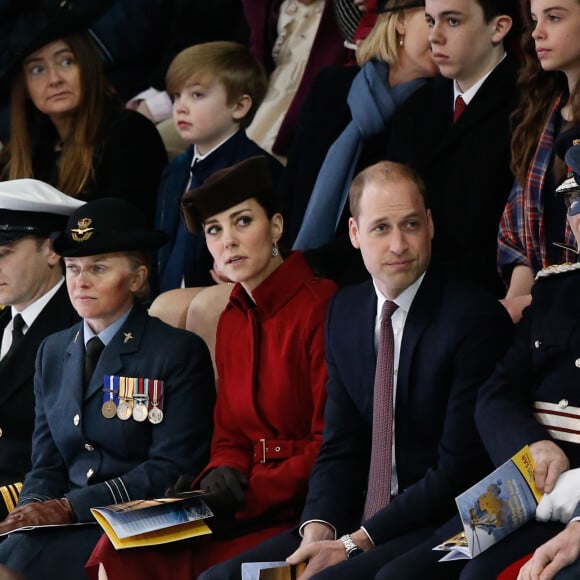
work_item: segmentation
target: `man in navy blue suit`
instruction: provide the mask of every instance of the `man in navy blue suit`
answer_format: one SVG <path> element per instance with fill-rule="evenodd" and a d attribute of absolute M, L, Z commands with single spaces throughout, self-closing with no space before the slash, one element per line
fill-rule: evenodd
<path fill-rule="evenodd" d="M 488 377 L 511 337 L 512 325 L 505 311 L 492 296 L 479 289 L 443 278 L 430 264 L 434 225 L 425 200 L 424 183 L 405 165 L 383 161 L 360 172 L 351 185 L 349 231 L 352 244 L 359 249 L 373 280 L 341 290 L 332 301 L 328 314 L 326 351 L 328 368 L 326 419 L 323 444 L 310 479 L 309 490 L 299 529 L 278 536 L 236 558 L 207 571 L 201 579 L 240 578 L 240 562 L 282 559 L 294 550 L 289 562 L 309 561 L 306 571 L 300 578 L 333 579 L 374 578 L 385 564 L 425 539 L 455 511 L 454 497 L 491 468 L 478 438 L 473 415 L 478 386 Z M 390 501 L 369 518 L 362 517 L 367 489 L 375 487 L 370 455 L 374 455 L 373 418 L 375 373 L 382 307 L 387 299 L 397 304 L 392 320 L 394 340 L 392 377 L 394 386 L 393 452 Z"/>

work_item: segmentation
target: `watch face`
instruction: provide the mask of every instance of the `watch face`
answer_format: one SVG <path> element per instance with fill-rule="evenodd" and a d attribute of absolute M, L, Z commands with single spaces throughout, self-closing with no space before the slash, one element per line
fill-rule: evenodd
<path fill-rule="evenodd" d="M 362 553 L 363 553 L 363 551 L 360 547 L 356 546 L 356 547 L 352 549 L 347 552 L 347 558 L 350 559 Z"/>

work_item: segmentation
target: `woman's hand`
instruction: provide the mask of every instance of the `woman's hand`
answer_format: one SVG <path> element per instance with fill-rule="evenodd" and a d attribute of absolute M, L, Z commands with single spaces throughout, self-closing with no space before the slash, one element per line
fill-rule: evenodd
<path fill-rule="evenodd" d="M 214 263 L 213 267 L 210 271 L 210 274 L 212 278 L 216 284 L 233 283 L 230 279 L 225 276 L 221 274 L 217 266 L 214 261 Z"/>
<path fill-rule="evenodd" d="M 192 486 L 195 479 L 192 475 L 188 474 L 183 474 L 178 477 L 175 483 L 166 490 L 165 495 L 166 497 L 170 497 L 178 495 L 182 493 L 188 492 L 192 490 Z"/>
<path fill-rule="evenodd" d="M 36 502 L 32 502 L 21 506 L 17 506 L 0 524 L 0 534 L 27 526 L 66 524 L 74 523 L 77 519 L 72 509 L 70 502 L 65 498 Z"/>
<path fill-rule="evenodd" d="M 200 486 L 201 489 L 208 492 L 213 496 L 209 502 L 211 507 L 222 513 L 232 513 L 242 508 L 245 503 L 245 490 L 248 485 L 248 480 L 246 476 L 238 470 L 228 466 L 221 466 L 211 470 L 201 481 Z"/>

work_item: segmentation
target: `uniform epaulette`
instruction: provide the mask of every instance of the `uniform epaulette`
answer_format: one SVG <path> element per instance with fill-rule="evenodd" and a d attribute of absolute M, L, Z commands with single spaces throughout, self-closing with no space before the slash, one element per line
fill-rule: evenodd
<path fill-rule="evenodd" d="M 580 269 L 580 263 L 572 263 L 568 262 L 563 264 L 557 265 L 551 265 L 544 268 L 538 272 L 535 278 L 537 280 L 540 278 L 542 278 L 558 274 L 565 273 Z"/>

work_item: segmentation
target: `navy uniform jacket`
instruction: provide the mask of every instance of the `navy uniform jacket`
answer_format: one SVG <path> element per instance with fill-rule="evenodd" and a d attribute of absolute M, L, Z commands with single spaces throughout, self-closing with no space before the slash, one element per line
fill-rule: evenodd
<path fill-rule="evenodd" d="M 399 493 L 388 506 L 363 523 L 377 545 L 408 532 L 443 522 L 455 512 L 454 497 L 489 471 L 490 465 L 477 434 L 473 417 L 477 389 L 490 374 L 511 337 L 512 324 L 506 312 L 496 300 L 481 290 L 443 280 L 436 271 L 429 269 L 406 317 L 398 371 L 395 417 L 395 450 Z M 372 429 L 374 376 L 376 361 L 374 334 L 377 298 L 371 281 L 341 290 L 332 301 L 327 318 L 326 349 L 328 369 L 326 421 L 322 447 L 312 472 L 302 521 L 322 520 L 333 524 L 340 535 L 360 526 L 370 461 Z"/>
<path fill-rule="evenodd" d="M 208 461 L 215 393 L 211 361 L 205 344 L 195 334 L 173 328 L 147 314 L 144 308 L 136 303 L 126 322 L 103 351 L 87 390 L 83 393 L 83 377 L 84 351 L 82 323 L 51 336 L 44 341 L 38 353 L 35 380 L 36 416 L 32 453 L 32 470 L 27 474 L 19 502 L 67 497 L 80 521 L 91 521 L 90 507 L 162 495 L 167 487 L 182 473 L 197 473 Z M 103 374 L 160 379 L 164 381 L 163 421 L 157 425 L 133 420 L 107 419 L 101 414 Z"/>
<path fill-rule="evenodd" d="M 31 464 L 31 445 L 34 422 L 34 395 L 33 391 L 34 363 L 39 346 L 48 335 L 71 326 L 78 321 L 78 317 L 69 300 L 65 284 L 63 284 L 43 309 L 27 332 L 17 348 L 0 362 L 0 485 L 22 481 Z M 7 307 L 0 315 L 0 335 L 11 319 L 10 307 Z"/>
<path fill-rule="evenodd" d="M 565 413 L 572 407 L 580 407 L 580 289 L 580 269 L 539 278 L 532 289 L 532 303 L 524 312 L 523 318 L 517 326 L 515 342 L 502 359 L 493 375 L 481 389 L 476 408 L 476 421 L 484 443 L 495 465 L 501 464 L 526 444 L 553 438 L 534 416 L 533 402 L 538 401 L 554 405 L 556 409 Z M 580 416 L 568 425 L 576 434 L 577 442 L 556 439 L 555 443 L 560 446 L 569 458 L 571 468 L 580 468 Z M 558 436 L 568 438 L 566 432 Z"/>

